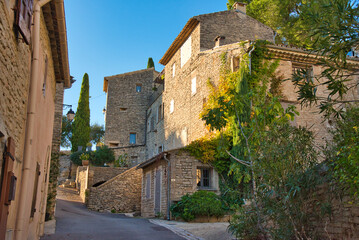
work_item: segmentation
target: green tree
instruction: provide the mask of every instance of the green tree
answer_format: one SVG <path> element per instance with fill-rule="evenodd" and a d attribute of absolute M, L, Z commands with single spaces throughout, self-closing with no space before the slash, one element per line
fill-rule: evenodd
<path fill-rule="evenodd" d="M 72 132 L 72 121 L 68 120 L 67 116 L 62 116 L 62 124 L 61 141 L 61 147 L 68 148 L 72 147 L 71 146 Z"/>
<path fill-rule="evenodd" d="M 247 47 L 243 46 L 247 53 L 242 56 L 239 70 L 232 73 L 229 69 L 226 55 L 222 55 L 223 67 L 222 72 L 218 86 L 214 87 L 210 85 L 212 90 L 207 103 L 202 114 L 202 119 L 214 130 L 220 131 L 231 130 L 233 138 L 233 148 L 226 153 L 235 161 L 231 164 L 229 174 L 234 174 L 240 183 L 247 183 L 251 190 L 247 193 L 248 198 L 252 200 L 250 220 L 252 224 L 249 229 L 256 229 L 259 239 L 288 239 L 288 236 L 296 236 L 298 240 L 304 235 L 296 230 L 303 229 L 301 219 L 305 213 L 298 214 L 303 202 L 297 200 L 295 193 L 301 193 L 301 186 L 305 183 L 301 179 L 302 174 L 315 165 L 317 159 L 313 146 L 313 137 L 308 131 L 291 127 L 289 123 L 297 113 L 293 105 L 285 109 L 280 105 L 280 96 L 272 94 L 280 91 L 268 88 L 276 86 L 272 82 L 277 82 L 276 70 L 278 62 L 267 58 L 268 54 L 263 41 L 258 41 L 253 45 Z M 233 224 L 233 228 L 242 230 L 243 220 Z M 265 225 L 268 218 L 278 229 Z M 274 206 L 274 200 L 281 202 L 282 207 Z M 235 232 L 239 237 L 243 237 L 243 231 Z M 247 224 L 249 219 L 245 218 Z"/>
<path fill-rule="evenodd" d="M 247 7 L 247 14 L 252 17 L 274 29 L 278 34 L 276 37 L 276 43 L 286 44 L 304 48 L 313 54 L 317 55 L 318 64 L 323 66 L 323 70 L 319 74 L 309 77 L 308 70 L 301 70 L 294 74 L 293 78 L 293 82 L 298 89 L 299 99 L 303 105 L 317 105 L 326 116 L 340 116 L 345 103 L 357 101 L 344 98 L 348 91 L 358 86 L 358 84 L 349 80 L 356 70 L 348 63 L 347 58 L 348 53 L 355 49 L 358 49 L 359 43 L 359 24 L 358 1 L 349 0 L 252 0 Z M 326 88 L 327 96 L 321 97 L 317 97 L 317 88 Z M 228 0 L 227 5 L 230 9 L 234 1 Z"/>
<path fill-rule="evenodd" d="M 90 119 L 89 96 L 89 78 L 87 73 L 85 73 L 83 78 L 80 95 L 78 103 L 78 107 L 75 116 L 73 124 L 73 132 L 71 141 L 72 145 L 72 152 L 76 152 L 78 150 L 78 146 L 86 147 L 86 146 L 90 141 Z"/>
<path fill-rule="evenodd" d="M 324 68 L 319 74 L 309 77 L 306 71 L 299 71 L 293 75 L 293 82 L 298 88 L 298 94 L 302 104 L 307 105 L 319 105 L 321 111 L 328 117 L 332 116 L 339 117 L 342 115 L 347 103 L 359 102 L 358 100 L 348 99 L 345 98 L 348 92 L 358 86 L 359 82 L 352 80 L 352 76 L 356 74 L 357 68 L 350 64 L 347 57 L 350 52 L 358 48 L 359 44 L 359 10 L 357 2 L 350 0 L 312 0 L 301 6 L 300 18 L 304 24 L 303 31 L 298 31 L 298 36 L 302 39 L 310 39 L 310 42 L 306 41 L 306 48 L 317 55 L 318 63 Z M 328 95 L 321 97 L 317 95 L 317 88 L 324 88 Z"/>
<path fill-rule="evenodd" d="M 148 59 L 147 68 L 147 69 L 152 68 L 154 68 L 155 67 L 153 59 L 151 57 Z"/>
<path fill-rule="evenodd" d="M 102 142 L 104 134 L 105 134 L 104 126 L 96 123 L 92 125 L 91 126 L 90 136 L 91 142 L 92 142 L 96 145 L 98 143 Z"/>

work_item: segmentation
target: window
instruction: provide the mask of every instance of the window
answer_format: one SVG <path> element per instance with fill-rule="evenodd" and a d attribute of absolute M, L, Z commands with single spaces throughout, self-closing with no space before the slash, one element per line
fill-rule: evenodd
<path fill-rule="evenodd" d="M 172 99 L 170 103 L 170 113 L 173 113 L 174 111 L 174 100 Z"/>
<path fill-rule="evenodd" d="M 112 148 L 120 146 L 119 145 L 119 143 L 117 142 L 109 142 L 109 147 Z"/>
<path fill-rule="evenodd" d="M 150 198 L 151 188 L 151 174 L 149 173 L 146 174 L 145 187 L 145 195 L 146 199 L 149 199 Z"/>
<path fill-rule="evenodd" d="M 151 116 L 150 123 L 150 131 L 154 131 L 155 129 L 155 117 L 153 116 Z"/>
<path fill-rule="evenodd" d="M 120 112 L 123 112 L 127 110 L 127 108 L 121 107 L 120 108 Z"/>
<path fill-rule="evenodd" d="M 163 104 L 160 104 L 162 105 L 158 106 L 157 118 L 157 122 L 160 122 L 163 118 Z"/>
<path fill-rule="evenodd" d="M 175 77 L 175 62 L 172 67 L 172 76 Z"/>
<path fill-rule="evenodd" d="M 292 63 L 292 70 L 293 78 L 300 77 L 304 80 L 304 79 L 311 80 L 313 77 L 313 67 L 310 65 L 298 63 Z"/>
<path fill-rule="evenodd" d="M 163 145 L 162 145 L 158 147 L 158 153 L 164 152 L 163 151 Z"/>
<path fill-rule="evenodd" d="M 239 70 L 239 66 L 240 60 L 238 56 L 236 57 L 232 57 L 231 66 L 232 70 L 231 68 L 232 72 L 235 72 Z"/>
<path fill-rule="evenodd" d="M 191 55 L 191 36 L 189 36 L 189 37 L 182 46 L 181 49 L 181 68 L 183 67 L 186 62 L 190 59 Z"/>
<path fill-rule="evenodd" d="M 209 188 L 210 186 L 210 169 L 208 168 L 197 168 L 197 186 L 200 188 Z"/>
<path fill-rule="evenodd" d="M 136 84 L 136 92 L 141 92 L 142 90 L 142 85 L 140 84 Z"/>
<path fill-rule="evenodd" d="M 130 144 L 136 144 L 136 133 L 130 133 Z"/>
<path fill-rule="evenodd" d="M 195 76 L 192 80 L 191 84 L 191 88 L 192 94 L 193 96 L 196 92 L 196 78 Z"/>

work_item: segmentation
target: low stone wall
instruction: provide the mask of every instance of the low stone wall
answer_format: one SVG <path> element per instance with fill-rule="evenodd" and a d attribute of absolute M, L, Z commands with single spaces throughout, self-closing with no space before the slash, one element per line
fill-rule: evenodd
<path fill-rule="evenodd" d="M 130 168 L 120 167 L 96 167 L 90 166 L 89 175 L 89 179 L 88 186 L 89 188 L 93 186 L 95 184 L 102 182 L 107 181 L 111 179 L 129 169 Z"/>
<path fill-rule="evenodd" d="M 82 202 L 85 202 L 86 200 L 86 193 L 85 195 L 86 190 L 88 187 L 88 172 L 89 168 L 88 166 L 82 167 L 84 166 L 80 166 L 77 168 L 76 181 L 76 187 L 79 191 L 79 194 L 82 200 Z"/>
<path fill-rule="evenodd" d="M 71 177 L 70 175 L 71 167 L 70 153 L 64 152 L 60 152 L 59 163 L 59 172 L 58 181 L 58 185 L 60 185 L 66 181 L 66 179 L 72 178 Z"/>
<path fill-rule="evenodd" d="M 319 186 L 313 195 L 315 199 L 322 203 L 328 203 L 328 209 L 329 213 L 318 219 L 310 219 L 311 225 L 313 226 L 313 230 L 317 233 L 323 238 L 320 239 L 359 239 L 359 204 L 358 200 L 353 199 L 341 189 L 338 186 L 331 184 L 326 183 Z M 324 210 L 321 205 L 316 205 L 314 202 L 310 209 L 319 213 Z"/>
<path fill-rule="evenodd" d="M 141 189 L 142 173 L 142 169 L 137 169 L 134 167 L 109 180 L 105 183 L 97 187 L 91 187 L 89 192 L 88 207 L 89 209 L 99 211 L 109 211 L 114 210 L 117 212 L 140 212 L 141 208 Z"/>

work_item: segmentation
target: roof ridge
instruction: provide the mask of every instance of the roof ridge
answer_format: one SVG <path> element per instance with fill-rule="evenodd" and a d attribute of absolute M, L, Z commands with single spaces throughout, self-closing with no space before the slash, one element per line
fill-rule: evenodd
<path fill-rule="evenodd" d="M 143 72 L 152 70 L 157 73 L 159 73 L 153 68 L 147 68 L 149 69 L 134 70 L 136 71 L 127 72 L 119 74 L 109 76 L 103 77 L 106 79 L 117 77 L 122 76 L 132 75 L 134 74 Z"/>

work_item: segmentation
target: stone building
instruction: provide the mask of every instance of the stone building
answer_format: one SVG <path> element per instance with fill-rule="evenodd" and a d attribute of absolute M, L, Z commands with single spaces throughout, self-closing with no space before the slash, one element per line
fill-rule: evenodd
<path fill-rule="evenodd" d="M 219 194 L 219 180 L 218 174 L 211 166 L 202 163 L 182 150 L 174 150 L 163 152 L 138 165 L 137 168 L 143 169 L 141 203 L 141 216 L 148 217 L 163 216 L 168 219 L 170 218 L 170 211 L 169 209 L 172 203 L 180 200 L 183 195 L 187 194 L 191 194 L 199 190 L 212 191 Z"/>
<path fill-rule="evenodd" d="M 0 239 L 38 239 L 43 233 L 50 162 L 55 111 L 55 105 L 62 105 L 62 98 L 57 98 L 56 93 L 63 94 L 63 89 L 71 86 L 68 61 L 66 27 L 63 0 L 43 0 L 39 1 L 25 0 L 20 1 L 12 0 L 5 0 L 0 3 L 0 93 L 0 156 L 4 156 L 0 161 L 1 174 L 0 225 Z"/>
<path fill-rule="evenodd" d="M 146 142 L 146 112 L 148 104 L 148 100 L 152 94 L 153 82 L 158 73 L 152 68 L 143 70 L 111 76 L 104 78 L 104 90 L 107 94 L 107 102 L 105 120 L 106 124 L 105 139 L 105 144 L 114 149 L 116 156 L 120 155 L 127 154 L 130 159 L 132 164 L 135 165 L 143 159 L 145 158 Z"/>
<path fill-rule="evenodd" d="M 191 157 L 171 152 L 182 148 L 191 142 L 207 134 L 209 130 L 199 116 L 208 97 L 210 92 L 207 84 L 209 79 L 214 84 L 218 83 L 224 59 L 228 68 L 235 72 L 238 68 L 243 52 L 248 50 L 251 41 L 258 39 L 273 42 L 274 38 L 273 30 L 245 14 L 245 4 L 236 4 L 238 9 L 196 16 L 190 19 L 163 56 L 159 63 L 165 65 L 164 70 L 153 81 L 153 94 L 149 93 L 146 110 L 146 118 L 141 118 L 142 129 L 145 129 L 145 157 L 138 158 L 139 168 L 143 168 L 142 195 L 142 202 L 141 211 L 144 216 L 152 216 L 159 212 L 167 216 L 168 199 L 173 202 L 178 200 L 181 194 L 192 193 L 198 189 L 196 185 L 197 175 L 193 173 L 201 166 L 198 160 Z M 310 127 L 314 131 L 317 143 L 322 145 L 329 136 L 328 131 L 331 127 L 330 122 L 324 122 L 316 106 L 302 108 L 297 100 L 296 90 L 290 81 L 286 81 L 280 87 L 283 96 L 282 104 L 285 108 L 290 104 L 295 105 L 300 114 L 292 123 L 293 125 Z M 290 79 L 294 70 L 301 68 L 310 69 L 314 75 L 320 73 L 322 68 L 314 55 L 299 49 L 274 45 L 268 45 L 269 53 L 273 54 L 273 58 L 280 60 L 277 74 L 285 79 Z M 110 106 L 108 100 L 106 122 L 121 121 L 119 113 L 110 115 L 118 105 Z M 358 89 L 352 89 L 347 97 L 351 99 L 359 99 Z M 168 172 L 175 173 L 187 164 L 190 168 L 178 175 L 169 177 Z M 359 61 L 355 59 L 348 59 L 349 63 L 359 69 Z M 108 92 L 108 99 L 112 98 L 120 99 L 119 94 Z M 318 96 L 326 96 L 325 88 L 319 88 L 317 92 Z M 174 164 L 169 167 L 165 156 L 170 156 Z M 111 129 L 106 126 L 106 134 L 111 134 Z M 243 47 L 239 44 L 244 41 L 248 41 Z M 129 130 L 121 137 L 127 137 Z M 353 76 L 353 81 L 358 81 L 357 77 Z M 137 80 L 129 81 L 132 85 Z M 142 119 L 146 119 L 146 123 L 144 125 Z M 163 187 L 156 188 L 156 184 Z M 119 132 L 113 132 L 116 136 Z M 170 179 L 170 185 L 166 179 Z M 105 77 L 105 87 L 107 82 Z M 170 195 L 166 191 L 170 190 Z"/>

